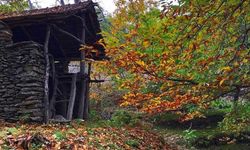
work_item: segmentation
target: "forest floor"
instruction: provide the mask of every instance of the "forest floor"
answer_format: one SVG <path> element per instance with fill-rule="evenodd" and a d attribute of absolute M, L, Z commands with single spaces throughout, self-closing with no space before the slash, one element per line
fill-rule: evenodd
<path fill-rule="evenodd" d="M 58 150 L 56 149 L 71 150 L 123 150 L 137 149 L 144 150 L 194 150 L 198 149 L 207 150 L 245 150 L 250 148 L 250 144 L 240 144 L 234 143 L 223 145 L 210 145 L 205 148 L 196 148 L 188 144 L 185 138 L 187 138 L 187 134 L 183 131 L 188 128 L 188 124 L 179 124 L 175 122 L 169 122 L 165 123 L 160 126 L 127 126 L 129 125 L 121 126 L 113 126 L 106 121 L 91 121 L 75 120 L 70 123 L 56 124 L 39 124 L 23 123 L 19 122 L 15 123 L 8 123 L 4 121 L 0 121 L 0 150 L 38 150 L 42 149 L 47 150 Z M 196 136 L 194 137 L 203 139 L 204 135 L 212 136 L 217 133 L 216 126 L 209 128 L 200 128 L 200 129 L 193 124 L 193 128 L 198 128 L 195 130 Z"/>
<path fill-rule="evenodd" d="M 113 127 L 105 126 L 101 127 L 91 125 L 83 121 L 78 120 L 68 124 L 53 124 L 43 125 L 39 124 L 11 123 L 7 123 L 3 121 L 0 121 L 0 150 L 16 149 L 25 150 L 48 149 L 54 150 L 58 149 L 71 150 L 99 149 L 97 150 L 120 149 L 143 149 L 168 150 L 173 149 L 168 146 L 164 141 L 164 139 L 155 132 L 139 128 L 139 127 L 130 128 L 130 127 Z"/>

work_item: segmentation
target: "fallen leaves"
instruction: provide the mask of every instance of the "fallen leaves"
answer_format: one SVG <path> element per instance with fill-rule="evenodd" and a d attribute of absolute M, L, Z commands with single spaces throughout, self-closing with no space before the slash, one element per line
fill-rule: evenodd
<path fill-rule="evenodd" d="M 117 128 L 105 127 L 91 128 L 84 124 L 79 124 L 75 122 L 68 124 L 61 125 L 59 124 L 50 124 L 46 125 L 32 124 L 11 124 L 0 121 L 0 130 L 2 134 L 0 138 L 0 149 L 5 148 L 15 149 L 22 150 L 35 149 L 54 150 L 58 149 L 79 150 L 85 150 L 89 149 L 93 150 L 98 149 L 144 149 L 148 148 L 153 149 L 158 149 L 162 150 L 167 149 L 167 145 L 163 142 L 162 138 L 155 133 L 149 132 L 145 130 L 138 128 Z M 10 129 L 13 131 L 11 132 L 7 131 Z"/>

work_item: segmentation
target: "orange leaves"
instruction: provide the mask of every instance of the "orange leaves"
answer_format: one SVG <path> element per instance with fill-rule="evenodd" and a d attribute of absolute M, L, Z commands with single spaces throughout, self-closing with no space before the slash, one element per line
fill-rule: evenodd
<path fill-rule="evenodd" d="M 221 5 L 221 1 L 215 1 L 209 4 L 205 2 L 202 4 L 193 1 L 188 5 L 175 6 L 167 5 L 165 14 L 161 16 L 159 10 L 155 7 L 144 7 L 151 6 L 149 0 L 139 0 L 124 2 L 120 0 L 121 5 L 111 21 L 114 27 L 110 27 L 111 33 L 105 35 L 111 61 L 107 66 L 114 73 L 123 74 L 123 78 L 117 78 L 122 88 L 127 90 L 128 94 L 124 98 L 124 106 L 132 105 L 138 107 L 142 110 L 152 113 L 175 110 L 182 110 L 188 103 L 202 108 L 206 102 L 215 98 L 222 91 L 230 91 L 235 84 L 249 84 L 249 79 L 248 75 L 249 69 L 249 60 L 248 51 L 242 42 L 243 31 L 242 26 L 242 22 L 239 18 L 247 18 L 246 14 L 250 12 L 247 5 L 227 19 L 230 12 L 236 6 L 235 4 Z M 198 114 L 194 114 L 191 116 L 198 116 Z"/>
<path fill-rule="evenodd" d="M 123 106 L 128 106 L 130 105 L 135 106 L 139 108 L 143 108 L 142 107 L 141 103 L 149 100 L 152 99 L 154 95 L 153 94 L 149 94 L 133 93 L 129 93 L 125 95 L 124 94 L 124 98 L 123 96 L 124 102 L 120 105 Z"/>
<path fill-rule="evenodd" d="M 196 111 L 186 114 L 181 118 L 180 117 L 180 121 L 182 121 L 182 122 L 190 120 L 196 117 L 198 118 L 205 117 L 202 113 L 198 111 Z"/>
<path fill-rule="evenodd" d="M 123 68 L 130 71 L 134 73 L 140 73 L 145 71 L 146 68 L 147 70 L 148 63 L 147 65 L 145 61 L 143 61 L 143 59 L 146 55 L 139 53 L 135 51 L 131 51 L 127 52 L 115 61 L 116 67 Z"/>
<path fill-rule="evenodd" d="M 98 56 L 99 55 L 99 51 L 93 46 L 85 45 L 81 45 L 80 49 L 78 50 L 82 51 L 86 51 L 85 52 L 86 57 L 91 58 L 95 57 L 93 56 Z"/>
<path fill-rule="evenodd" d="M 130 93 L 124 96 L 123 98 L 124 100 L 121 106 L 134 106 L 143 111 L 150 113 L 157 113 L 175 110 L 177 110 L 181 108 L 185 105 L 189 103 L 197 104 L 201 102 L 202 97 L 197 96 L 199 97 L 194 96 L 191 94 L 180 95 L 176 93 L 172 93 L 175 91 L 169 91 L 164 94 L 159 95 L 150 93 L 149 94 L 135 93 Z M 167 98 L 165 98 L 169 96 L 171 97 Z"/>

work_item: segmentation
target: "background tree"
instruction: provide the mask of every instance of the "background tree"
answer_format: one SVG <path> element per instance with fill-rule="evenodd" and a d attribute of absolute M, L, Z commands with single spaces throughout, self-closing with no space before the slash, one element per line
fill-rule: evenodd
<path fill-rule="evenodd" d="M 234 100 L 237 101 L 242 94 L 246 94 L 250 86 L 249 67 L 249 48 L 250 42 L 249 38 L 250 24 L 250 2 L 246 0 L 232 1 L 217 0 L 209 1 L 193 1 L 185 0 L 179 1 L 179 5 L 174 5 L 165 1 L 162 3 L 163 9 L 161 12 L 158 8 L 157 1 L 151 0 L 118 0 L 116 3 L 117 9 L 111 21 L 112 26 L 109 32 L 104 32 L 108 53 L 112 60 L 107 64 L 115 78 L 123 89 L 128 90 L 122 105 L 126 106 L 131 105 L 150 113 L 157 113 L 169 111 L 175 111 L 185 115 L 183 119 L 189 119 L 195 116 L 201 116 L 200 111 L 207 108 L 212 101 L 226 95 L 230 94 L 234 94 Z"/>
<path fill-rule="evenodd" d="M 27 8 L 29 7 L 29 5 L 28 1 L 24 0 L 1 0 L 0 3 L 0 13 L 4 13 L 14 11 L 22 11 Z M 31 6 L 32 8 L 32 5 Z"/>

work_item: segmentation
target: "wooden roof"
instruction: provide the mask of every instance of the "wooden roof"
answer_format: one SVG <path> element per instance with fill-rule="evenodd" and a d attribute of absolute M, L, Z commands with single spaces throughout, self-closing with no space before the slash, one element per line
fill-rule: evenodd
<path fill-rule="evenodd" d="M 42 9 L 30 10 L 21 12 L 17 12 L 6 14 L 0 14 L 0 20 L 4 22 L 9 26 L 13 33 L 13 38 L 14 42 L 28 41 L 31 40 L 40 43 L 42 46 L 44 43 L 46 28 L 48 25 L 52 25 L 52 35 L 50 39 L 49 46 L 50 51 L 57 60 L 64 59 L 75 60 L 80 59 L 80 53 L 79 51 L 80 43 L 75 40 L 75 39 L 63 34 L 57 30 L 53 30 L 53 27 L 58 27 L 63 30 L 70 33 L 79 39 L 81 36 L 83 27 L 81 17 L 85 20 L 86 33 L 86 37 L 85 41 L 87 45 L 91 45 L 95 47 L 99 50 L 98 56 L 93 54 L 92 58 L 97 60 L 105 58 L 105 54 L 103 46 L 97 43 L 102 37 L 99 32 L 101 32 L 97 14 L 96 13 L 95 8 L 96 4 L 91 1 L 81 2 L 82 3 L 55 7 Z"/>
<path fill-rule="evenodd" d="M 94 4 L 92 1 L 87 1 L 77 4 L 71 4 L 63 6 L 59 6 L 50 8 L 37 9 L 24 11 L 23 12 L 19 12 L 7 13 L 0 14 L 0 19 L 3 20 L 11 20 L 26 17 L 37 17 L 43 15 L 48 15 L 59 14 L 70 14 L 76 12 L 80 10 L 81 11 L 86 10 Z"/>

